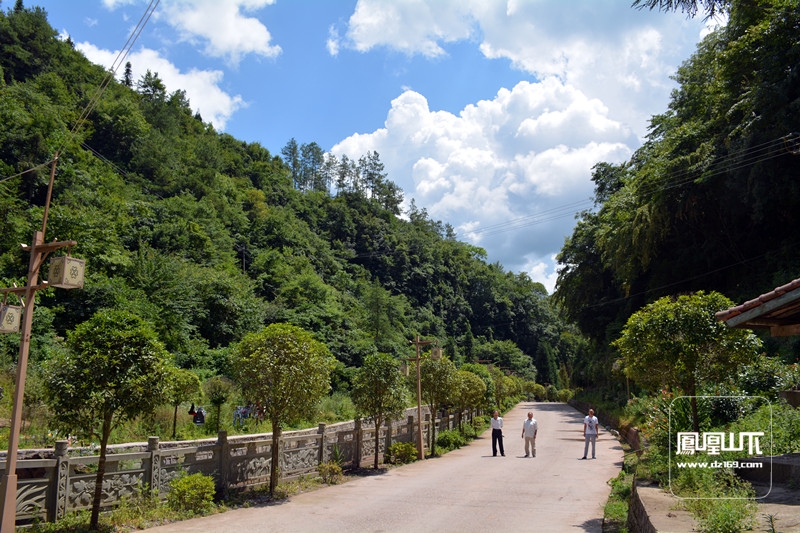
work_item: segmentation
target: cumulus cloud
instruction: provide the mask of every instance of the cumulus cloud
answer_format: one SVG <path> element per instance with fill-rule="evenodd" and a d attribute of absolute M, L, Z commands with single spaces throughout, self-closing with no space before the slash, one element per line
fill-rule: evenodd
<path fill-rule="evenodd" d="M 432 2 L 423 0 L 409 0 L 397 2 L 375 1 L 359 1 L 349 21 L 347 36 L 352 46 L 358 51 L 365 52 L 375 47 L 385 46 L 410 55 L 419 54 L 429 57 L 436 57 L 445 53 L 439 42 L 449 42 L 469 38 L 474 32 L 474 20 L 470 10 L 462 8 L 462 0 L 440 0 Z"/>
<path fill-rule="evenodd" d="M 204 53 L 210 57 L 223 58 L 235 66 L 243 57 L 249 54 L 270 58 L 278 56 L 282 51 L 280 46 L 272 44 L 272 37 L 266 26 L 256 16 L 247 16 L 248 11 L 254 13 L 267 6 L 274 4 L 276 0 L 161 0 L 158 9 L 154 11 L 154 18 L 178 30 L 179 40 L 202 48 Z M 105 7 L 111 10 L 140 2 L 140 0 L 102 0 Z"/>
<path fill-rule="evenodd" d="M 406 89 L 391 104 L 383 128 L 345 138 L 331 150 L 352 157 L 377 149 L 391 177 L 433 217 L 451 223 L 463 238 L 488 249 L 492 261 L 498 260 L 508 269 L 527 272 L 552 291 L 556 278 L 554 257 L 574 224 L 574 213 L 591 206 L 591 168 L 597 163 L 626 161 L 640 144 L 653 114 L 662 112 L 674 83 L 670 79 L 678 64 L 690 54 L 703 28 L 702 23 L 667 14 L 633 10 L 626 4 L 584 1 L 569 9 L 556 2 L 486 2 L 482 0 L 427 1 L 421 0 L 359 0 L 340 46 L 363 52 L 380 47 L 406 54 L 435 58 L 447 55 L 447 44 L 462 40 L 473 40 L 487 59 L 510 61 L 514 68 L 535 78 L 499 90 L 493 98 L 465 106 L 457 115 L 430 109 L 425 95 Z M 686 24 L 697 30 L 687 33 Z"/>
<path fill-rule="evenodd" d="M 163 12 L 159 18 L 177 29 L 182 39 L 195 44 L 202 43 L 205 53 L 212 57 L 224 57 L 236 65 L 246 54 L 254 54 L 271 58 L 281 54 L 281 47 L 271 44 L 272 37 L 268 29 L 258 18 L 245 16 L 244 11 L 256 11 L 268 5 L 273 4 L 275 0 L 164 0 L 161 4 Z"/>
<path fill-rule="evenodd" d="M 355 157 L 372 150 L 377 150 L 390 175 L 417 204 L 425 206 L 432 217 L 452 223 L 461 236 L 480 246 L 491 246 L 493 258 L 513 270 L 528 269 L 540 280 L 550 276 L 547 287 L 552 290 L 552 266 L 549 274 L 541 274 L 543 258 L 551 263 L 553 252 L 563 244 L 563 236 L 569 234 L 575 211 L 591 206 L 591 167 L 599 161 L 621 161 L 630 156 L 633 137 L 629 130 L 609 117 L 607 108 L 575 88 L 552 79 L 539 83 L 521 82 L 511 89 L 501 89 L 494 98 L 466 106 L 458 115 L 431 109 L 424 95 L 408 90 L 393 100 L 383 127 L 372 133 L 351 136 L 332 148 L 333 153 Z"/>
<path fill-rule="evenodd" d="M 232 114 L 246 105 L 239 95 L 231 96 L 220 87 L 223 77 L 222 71 L 192 69 L 184 73 L 155 50 L 143 49 L 129 55 L 126 60 L 132 63 L 133 80 L 139 80 L 148 70 L 157 74 L 170 92 L 180 89 L 184 90 L 193 110 L 200 113 L 204 121 L 209 121 L 216 129 L 224 129 L 226 123 Z M 80 43 L 75 46 L 91 61 L 110 68 L 117 59 L 119 52 L 100 49 L 89 43 Z M 117 72 L 118 77 L 123 73 Z"/>

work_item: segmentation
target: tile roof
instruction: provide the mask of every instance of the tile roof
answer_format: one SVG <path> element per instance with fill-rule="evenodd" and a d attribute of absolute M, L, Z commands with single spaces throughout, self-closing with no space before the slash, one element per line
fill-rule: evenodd
<path fill-rule="evenodd" d="M 800 333 L 800 279 L 796 279 L 788 283 L 745 303 L 716 313 L 717 320 L 724 321 L 729 327 L 744 328 L 769 328 L 773 336 L 795 335 Z"/>

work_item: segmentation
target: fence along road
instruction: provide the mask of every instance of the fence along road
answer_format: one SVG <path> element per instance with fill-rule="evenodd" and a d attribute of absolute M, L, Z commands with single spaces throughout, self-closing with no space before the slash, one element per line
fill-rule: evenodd
<path fill-rule="evenodd" d="M 390 469 L 384 473 L 294 496 L 282 503 L 237 510 L 148 529 L 149 533 L 298 532 L 405 532 L 422 533 L 507 531 L 528 532 L 602 532 L 603 509 L 611 489 L 607 481 L 617 475 L 622 467 L 623 451 L 618 441 L 604 429 L 597 440 L 597 460 L 581 460 L 584 444 L 582 433 L 584 414 L 563 403 L 520 403 L 504 417 L 505 457 L 491 457 L 491 429 L 466 446 L 437 458 Z M 524 442 L 521 436 L 523 422 L 531 409 L 539 425 L 536 458 L 524 458 Z"/>

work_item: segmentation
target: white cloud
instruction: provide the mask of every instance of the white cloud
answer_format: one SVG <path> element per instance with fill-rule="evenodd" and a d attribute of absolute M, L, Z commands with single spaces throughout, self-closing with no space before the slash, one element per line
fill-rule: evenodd
<path fill-rule="evenodd" d="M 332 148 L 333 153 L 355 157 L 372 150 L 377 150 L 390 175 L 419 206 L 425 206 L 432 218 L 446 221 L 454 226 L 462 237 L 480 246 L 491 247 L 492 261 L 499 260 L 508 269 L 540 271 L 529 266 L 529 258 L 549 258 L 563 243 L 563 236 L 570 233 L 575 212 L 589 206 L 592 192 L 591 167 L 599 161 L 622 161 L 631 155 L 630 143 L 636 142 L 627 129 L 607 116 L 607 109 L 575 88 L 550 78 L 540 83 L 521 82 L 511 89 L 501 89 L 494 99 L 467 106 L 458 115 L 429 109 L 427 99 L 415 92 L 407 90 L 393 101 L 383 128 L 372 133 L 351 136 Z M 554 276 L 552 269 L 538 281 Z"/>
<path fill-rule="evenodd" d="M 170 93 L 179 89 L 184 90 L 193 110 L 200 113 L 204 121 L 210 122 L 217 130 L 224 129 L 226 123 L 233 113 L 247 105 L 239 95 L 232 96 L 219 88 L 224 74 L 218 70 L 204 70 L 192 69 L 187 72 L 183 72 L 156 51 L 147 48 L 128 55 L 127 60 L 131 62 L 133 79 L 138 81 L 148 70 L 159 75 Z M 118 52 L 100 49 L 89 43 L 79 43 L 76 47 L 91 61 L 109 68 L 117 60 Z M 118 78 L 123 73 L 117 72 Z"/>
<path fill-rule="evenodd" d="M 652 100 L 665 101 L 673 85 L 669 77 L 693 48 L 697 38 L 706 28 L 701 21 L 687 19 L 681 15 L 637 10 L 624 3 L 580 2 L 569 10 L 557 2 L 487 2 L 480 0 L 427 1 L 421 0 L 395 0 L 389 4 L 381 0 L 360 0 L 350 20 L 347 35 L 349 47 L 362 52 L 381 46 L 408 54 L 419 54 L 430 57 L 446 55 L 445 44 L 466 39 L 480 40 L 480 50 L 488 59 L 507 59 L 518 69 L 543 79 L 554 77 L 596 99 L 609 108 L 610 114 L 641 137 L 645 134 L 648 121 L 653 112 Z M 687 39 L 686 25 L 694 26 L 697 32 Z"/>
<path fill-rule="evenodd" d="M 353 157 L 377 149 L 391 177 L 434 218 L 450 222 L 465 239 L 488 249 L 491 261 L 500 261 L 508 270 L 525 271 L 552 291 L 556 277 L 555 254 L 573 229 L 575 213 L 591 206 L 591 168 L 600 161 L 619 162 L 628 159 L 646 134 L 651 116 L 664 110 L 674 83 L 670 79 L 677 66 L 692 53 L 704 23 L 680 15 L 636 10 L 624 3 L 579 1 L 566 10 L 560 2 L 449 0 L 359 0 L 341 46 L 365 53 L 379 46 L 410 55 L 445 56 L 448 43 L 469 39 L 476 42 L 487 59 L 508 60 L 518 69 L 539 81 L 523 81 L 510 88 L 500 88 L 494 98 L 465 106 L 458 115 L 429 109 L 426 96 L 407 89 L 393 101 L 383 128 L 345 138 L 331 150 Z"/>
<path fill-rule="evenodd" d="M 410 55 L 419 54 L 429 57 L 436 57 L 445 53 L 438 42 L 449 42 L 469 38 L 474 32 L 474 20 L 469 10 L 462 8 L 462 0 L 439 0 L 431 2 L 423 0 L 409 0 L 398 2 L 388 2 L 377 0 L 359 1 L 349 21 L 347 36 L 352 46 L 357 50 L 365 52 L 375 47 L 385 46 Z"/>
<path fill-rule="evenodd" d="M 274 4 L 276 0 L 162 0 L 154 13 L 155 18 L 173 27 L 178 31 L 180 40 L 196 46 L 202 46 L 205 54 L 212 57 L 223 58 L 236 66 L 245 55 L 253 54 L 269 58 L 277 57 L 282 51 L 280 46 L 272 44 L 272 37 L 266 26 L 257 17 L 245 15 L 245 12 L 255 12 L 267 6 Z M 103 0 L 104 6 L 113 10 L 120 6 L 136 3 L 137 0 Z"/>
<path fill-rule="evenodd" d="M 326 47 L 328 51 L 331 56 L 337 56 L 339 52 L 340 46 L 340 39 L 337 30 L 332 24 L 329 28 L 329 36 L 326 42 Z"/>

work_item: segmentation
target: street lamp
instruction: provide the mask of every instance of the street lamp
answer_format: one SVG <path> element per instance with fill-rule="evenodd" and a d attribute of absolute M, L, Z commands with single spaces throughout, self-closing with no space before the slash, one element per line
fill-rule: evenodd
<path fill-rule="evenodd" d="M 62 247 L 71 247 L 78 244 L 74 241 L 67 241 L 44 243 L 47 220 L 58 154 L 53 159 L 41 231 L 35 231 L 31 246 L 22 244 L 23 250 L 30 252 L 29 266 L 26 287 L 0 289 L 4 297 L 9 293 L 14 293 L 22 301 L 23 307 L 20 345 L 8 447 L 5 472 L 0 483 L 0 495 L 2 502 L 0 509 L 0 532 L 7 533 L 15 532 L 17 503 L 17 479 L 16 470 L 18 446 L 23 403 L 35 297 L 36 291 L 49 286 L 47 281 L 38 282 L 39 271 L 43 262 L 50 253 Z M 77 287 L 83 285 L 83 262 L 78 259 L 80 267 L 76 273 L 77 265 L 73 263 L 65 274 L 67 281 L 63 278 L 57 286 L 66 287 Z M 65 265 L 68 260 L 60 259 Z"/>

